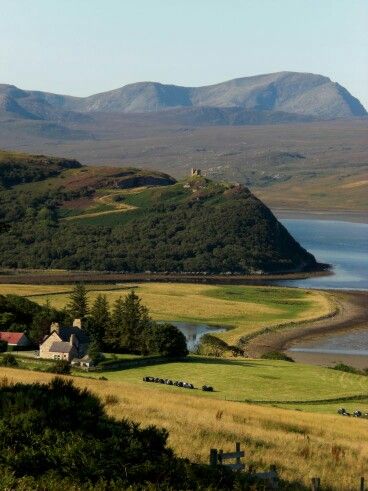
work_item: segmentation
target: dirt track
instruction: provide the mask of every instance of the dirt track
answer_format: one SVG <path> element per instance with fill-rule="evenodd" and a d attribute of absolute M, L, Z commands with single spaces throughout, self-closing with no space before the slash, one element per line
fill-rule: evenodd
<path fill-rule="evenodd" d="M 364 327 L 368 327 L 368 292 L 345 292 L 329 291 L 333 296 L 337 306 L 338 311 L 334 316 L 321 320 L 304 323 L 298 327 L 285 328 L 277 331 L 260 335 L 248 341 L 245 347 L 247 354 L 252 357 L 259 357 L 263 354 L 270 351 L 283 351 L 288 349 L 292 344 L 301 339 L 305 339 L 311 336 L 333 333 L 354 328 Z"/>

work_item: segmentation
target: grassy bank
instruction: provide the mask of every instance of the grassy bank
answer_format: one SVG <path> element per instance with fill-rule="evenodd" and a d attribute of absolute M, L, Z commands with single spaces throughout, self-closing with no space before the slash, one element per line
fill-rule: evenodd
<path fill-rule="evenodd" d="M 175 392 L 167 391 L 158 390 L 156 386 L 133 384 L 129 383 L 75 378 L 75 383 L 79 386 L 88 388 L 104 399 L 109 395 L 115 395 L 117 399 L 116 403 L 107 405 L 108 412 L 118 418 L 127 417 L 138 421 L 144 425 L 152 424 L 167 428 L 170 433 L 169 443 L 179 455 L 187 457 L 196 462 L 208 462 L 209 448 L 222 448 L 226 451 L 233 449 L 235 441 L 239 441 L 246 452 L 245 461 L 247 465 L 254 464 L 259 471 L 275 463 L 282 477 L 296 484 L 294 489 L 310 489 L 310 477 L 321 476 L 323 487 L 334 490 L 356 489 L 359 477 L 365 473 L 368 454 L 366 442 L 368 437 L 368 426 L 366 420 L 330 415 L 313 414 L 270 407 L 264 407 L 209 398 L 197 397 L 183 390 Z M 0 376 L 16 381 L 29 382 L 47 382 L 52 375 L 19 370 L 0 368 Z"/>
<path fill-rule="evenodd" d="M 109 285 L 89 285 L 91 302 L 101 292 L 106 293 L 111 303 L 120 295 L 125 295 L 130 288 L 134 287 L 149 309 L 153 318 L 159 320 L 191 322 L 225 326 L 231 329 L 221 335 L 227 342 L 234 344 L 241 337 L 266 327 L 292 322 L 299 322 L 327 315 L 333 307 L 329 295 L 321 292 L 277 287 L 265 287 L 191 284 L 177 283 L 141 283 L 137 285 L 125 284 L 113 286 Z M 66 305 L 68 294 L 72 287 L 68 285 L 12 285 L 2 284 L 0 288 L 0 294 L 13 293 L 26 296 L 35 301 L 42 304 L 48 299 L 54 307 L 62 308 Z"/>

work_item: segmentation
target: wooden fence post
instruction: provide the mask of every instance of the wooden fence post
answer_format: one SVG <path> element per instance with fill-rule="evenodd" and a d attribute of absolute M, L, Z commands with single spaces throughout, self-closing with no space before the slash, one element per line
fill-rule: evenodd
<path fill-rule="evenodd" d="M 319 477 L 315 477 L 311 479 L 312 485 L 312 491 L 319 491 L 320 489 L 320 479 Z"/>
<path fill-rule="evenodd" d="M 360 491 L 365 491 L 365 481 L 364 477 L 361 477 L 360 480 Z"/>
<path fill-rule="evenodd" d="M 221 448 L 218 452 L 218 462 L 221 466 L 223 463 L 223 453 L 224 453 L 222 449 Z"/>
<path fill-rule="evenodd" d="M 236 452 L 240 452 L 240 442 L 236 442 Z M 241 464 L 241 458 L 238 456 L 236 459 L 236 463 L 239 464 Z"/>
<path fill-rule="evenodd" d="M 212 465 L 216 466 L 218 463 L 218 453 L 217 449 L 210 449 L 210 465 Z"/>

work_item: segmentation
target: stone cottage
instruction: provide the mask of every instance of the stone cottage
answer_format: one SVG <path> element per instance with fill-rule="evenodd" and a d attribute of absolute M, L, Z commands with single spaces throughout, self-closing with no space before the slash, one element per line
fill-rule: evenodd
<path fill-rule="evenodd" d="M 46 336 L 40 346 L 40 358 L 71 361 L 76 358 L 82 358 L 87 352 L 89 341 L 88 335 L 82 330 L 82 323 L 80 319 L 75 319 L 72 327 L 62 327 L 57 323 L 52 323 L 50 329 L 50 334 Z"/>

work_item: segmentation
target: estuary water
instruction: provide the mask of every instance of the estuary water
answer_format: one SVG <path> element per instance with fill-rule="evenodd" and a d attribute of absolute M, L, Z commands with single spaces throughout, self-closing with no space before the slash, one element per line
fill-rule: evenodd
<path fill-rule="evenodd" d="M 277 282 L 283 285 L 310 288 L 361 290 L 368 290 L 368 224 L 355 223 L 339 221 L 286 219 L 281 221 L 301 245 L 316 256 L 317 261 L 331 264 L 334 275 L 301 280 Z M 360 363 L 366 358 L 368 364 L 368 325 L 366 329 L 360 329 L 342 333 L 330 334 L 319 338 L 301 341 L 295 345 L 290 351 L 303 353 L 312 355 L 323 354 L 328 356 L 327 360 L 335 362 L 347 360 L 346 355 L 360 358 Z M 313 362 L 312 356 L 308 362 Z"/>
<path fill-rule="evenodd" d="M 368 290 L 368 224 L 329 220 L 286 219 L 280 220 L 298 242 L 315 256 L 318 262 L 331 264 L 334 275 L 328 276 L 277 282 L 281 285 L 310 288 L 364 290 Z"/>

